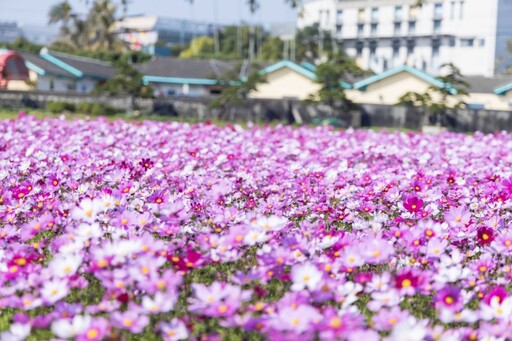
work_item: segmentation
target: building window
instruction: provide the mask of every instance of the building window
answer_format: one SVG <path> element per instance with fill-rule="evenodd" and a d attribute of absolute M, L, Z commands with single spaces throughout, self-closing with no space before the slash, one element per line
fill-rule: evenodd
<path fill-rule="evenodd" d="M 409 22 L 408 27 L 408 33 L 411 35 L 416 33 L 416 22 L 412 21 L 413 22 Z"/>
<path fill-rule="evenodd" d="M 415 21 L 417 17 L 418 9 L 418 7 L 416 6 L 411 6 L 409 9 L 409 18 L 407 18 L 411 21 Z"/>
<path fill-rule="evenodd" d="M 364 44 L 362 41 L 358 41 L 357 43 L 356 41 L 356 57 L 361 59 L 362 55 Z"/>
<path fill-rule="evenodd" d="M 371 25 L 371 35 L 373 36 L 377 35 L 378 25 L 379 24 L 373 23 Z"/>
<path fill-rule="evenodd" d="M 461 0 L 460 3 L 460 19 L 463 19 L 464 13 L 464 5 L 465 1 L 463 0 Z"/>
<path fill-rule="evenodd" d="M 360 8 L 358 11 L 358 21 L 360 21 L 360 22 L 365 20 L 365 10 L 364 8 Z"/>
<path fill-rule="evenodd" d="M 400 44 L 400 40 L 394 40 L 392 43 L 392 62 L 395 67 L 399 65 Z"/>
<path fill-rule="evenodd" d="M 394 11 L 394 20 L 397 21 L 401 21 L 402 19 L 402 6 L 395 6 Z"/>
<path fill-rule="evenodd" d="M 436 33 L 440 33 L 441 29 L 441 22 L 443 21 L 439 20 L 434 20 L 433 23 L 433 32 Z"/>
<path fill-rule="evenodd" d="M 460 42 L 461 42 L 461 46 L 464 47 L 470 47 L 474 46 L 474 39 L 461 39 Z"/>
<path fill-rule="evenodd" d="M 378 21 L 378 8 L 372 8 L 371 11 L 371 21 L 374 22 Z"/>
<path fill-rule="evenodd" d="M 483 39 L 479 39 L 479 46 L 485 46 L 485 39 L 481 38 Z"/>
<path fill-rule="evenodd" d="M 407 41 L 407 53 L 408 55 L 412 55 L 414 52 L 415 47 L 416 43 L 414 39 L 410 39 L 408 40 Z"/>
<path fill-rule="evenodd" d="M 451 47 L 455 47 L 456 45 L 456 39 L 454 37 L 450 37 L 452 38 L 449 38 L 449 46 Z"/>
<path fill-rule="evenodd" d="M 455 1 L 451 1 L 450 10 L 450 19 L 453 20 L 455 19 L 455 3 L 456 5 Z"/>
<path fill-rule="evenodd" d="M 394 35 L 397 36 L 395 35 L 400 35 L 401 33 L 401 23 L 397 22 L 398 23 L 394 23 Z"/>
<path fill-rule="evenodd" d="M 358 24 L 357 27 L 357 35 L 359 36 L 363 36 L 364 34 L 364 24 Z"/>
<path fill-rule="evenodd" d="M 436 3 L 434 6 L 434 18 L 441 18 L 442 16 L 442 12 L 443 6 L 442 8 L 442 3 Z"/>
<path fill-rule="evenodd" d="M 342 26 L 341 24 L 337 24 L 336 27 L 336 31 L 337 35 L 341 35 L 342 31 Z"/>
<path fill-rule="evenodd" d="M 377 60 L 376 54 L 377 46 L 377 41 L 371 41 L 370 43 L 369 54 L 370 58 L 370 62 L 376 62 Z"/>
<path fill-rule="evenodd" d="M 337 10 L 336 17 L 337 22 L 339 23 L 343 21 L 343 11 L 341 10 Z"/>

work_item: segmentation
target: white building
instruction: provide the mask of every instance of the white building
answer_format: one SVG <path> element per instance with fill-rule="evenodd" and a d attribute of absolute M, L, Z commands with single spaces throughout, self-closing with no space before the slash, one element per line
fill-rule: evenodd
<path fill-rule="evenodd" d="M 438 74 L 440 64 L 452 62 L 466 75 L 493 76 L 512 62 L 512 56 L 506 51 L 507 40 L 512 39 L 512 0 L 429 0 L 421 7 L 414 6 L 418 0 L 306 0 L 303 5 L 302 16 L 297 23 L 299 27 L 308 26 L 318 22 L 323 29 L 332 31 L 334 35 L 344 46 L 349 55 L 356 57 L 361 66 L 369 68 L 378 73 L 400 65 L 406 64 L 433 74 Z"/>

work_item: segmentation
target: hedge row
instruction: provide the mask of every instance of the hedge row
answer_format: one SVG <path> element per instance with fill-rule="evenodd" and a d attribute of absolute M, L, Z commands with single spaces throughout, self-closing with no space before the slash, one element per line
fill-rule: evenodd
<path fill-rule="evenodd" d="M 93 115 L 97 116 L 102 115 L 113 115 L 119 112 L 119 110 L 113 107 L 106 105 L 98 103 L 87 103 L 87 102 L 75 104 L 66 102 L 54 101 L 49 101 L 46 105 L 46 110 L 52 113 L 61 113 L 66 111 Z"/>

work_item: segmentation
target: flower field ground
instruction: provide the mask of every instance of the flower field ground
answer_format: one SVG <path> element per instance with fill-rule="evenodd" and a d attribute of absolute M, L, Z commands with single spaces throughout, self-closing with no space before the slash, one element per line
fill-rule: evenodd
<path fill-rule="evenodd" d="M 0 340 L 37 340 L 60 339 L 95 340 L 374 340 L 512 340 L 511 252 L 512 134 L 466 135 L 448 133 L 433 135 L 416 133 L 333 129 L 328 127 L 246 127 L 172 122 L 40 119 L 23 115 L 15 120 L 0 120 Z"/>

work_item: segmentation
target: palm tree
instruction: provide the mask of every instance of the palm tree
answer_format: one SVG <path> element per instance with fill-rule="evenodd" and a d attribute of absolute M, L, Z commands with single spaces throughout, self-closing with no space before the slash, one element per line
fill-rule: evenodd
<path fill-rule="evenodd" d="M 114 33 L 116 18 L 115 16 L 117 9 L 116 5 L 109 0 L 96 0 L 93 5 L 87 17 L 87 24 L 89 28 L 88 33 L 92 51 L 93 50 L 112 50 L 117 47 L 116 41 L 116 37 Z"/>
<path fill-rule="evenodd" d="M 49 24 L 61 23 L 61 31 L 60 33 L 61 37 L 65 37 L 69 35 L 70 31 L 69 25 L 73 17 L 72 8 L 68 1 L 64 1 L 51 7 L 49 14 Z"/>

